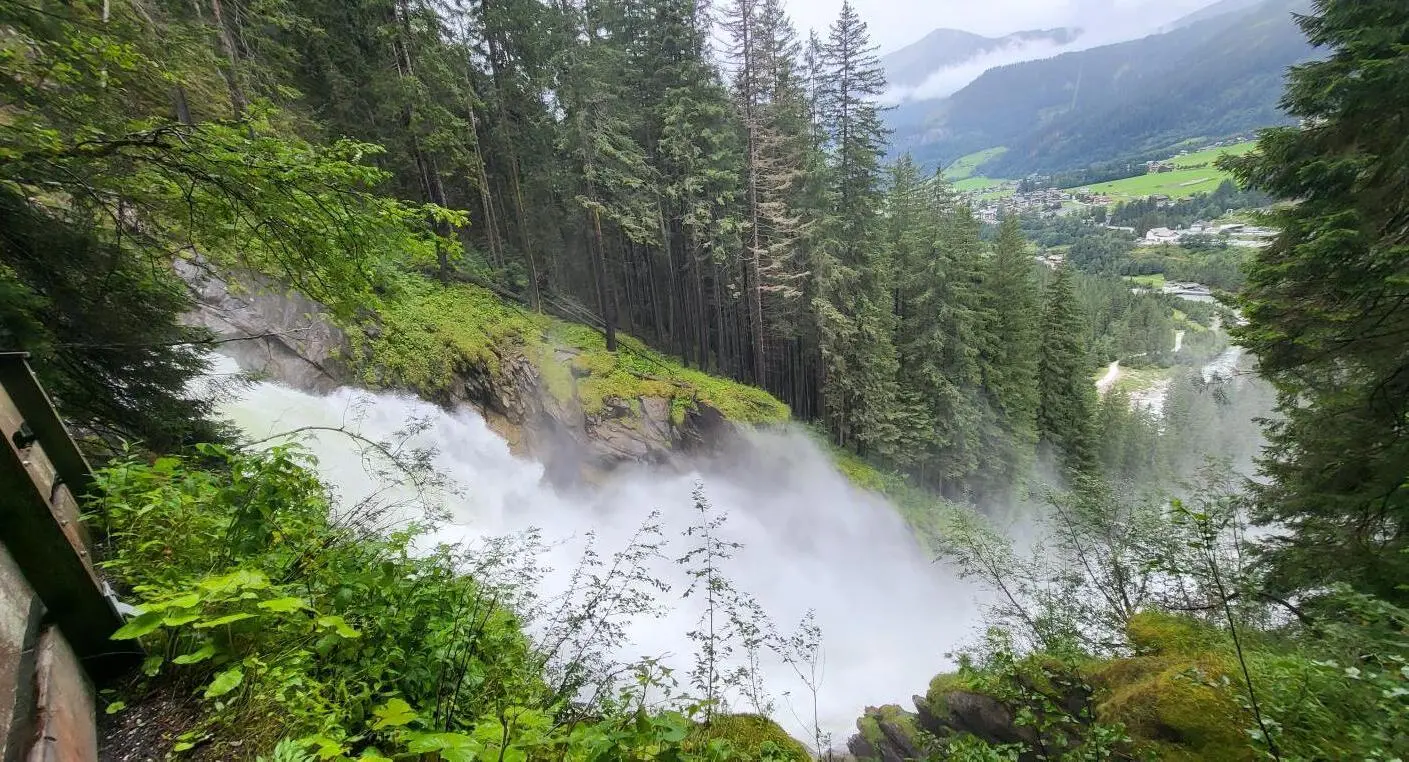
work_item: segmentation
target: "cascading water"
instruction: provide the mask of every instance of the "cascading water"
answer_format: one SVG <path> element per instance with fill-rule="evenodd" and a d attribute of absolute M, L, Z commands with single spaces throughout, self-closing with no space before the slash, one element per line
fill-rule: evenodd
<path fill-rule="evenodd" d="M 541 583 L 552 590 L 578 562 L 587 533 L 594 532 L 603 555 L 623 548 L 653 509 L 661 512 L 665 536 L 673 541 L 662 555 L 677 558 L 688 548 L 680 534 L 698 519 L 690 496 L 696 481 L 702 482 L 711 505 L 728 516 L 720 537 L 742 544 L 724 570 L 738 588 L 752 594 L 781 629 L 789 630 L 812 609 L 823 635 L 818 725 L 838 743 L 844 742 L 865 706 L 890 703 L 923 689 L 930 677 L 950 665 L 945 652 L 969 639 L 976 614 L 972 591 L 926 557 L 895 510 L 879 498 L 854 488 L 811 441 L 797 432 L 750 435 L 747 456 L 701 464 L 694 474 L 642 469 L 620 473 L 587 494 L 563 495 L 547 484 L 540 464 L 513 456 L 506 442 L 469 408 L 448 412 L 415 398 L 344 389 L 318 397 L 267 382 L 240 390 L 221 411 L 254 440 L 302 427 L 349 427 L 373 439 L 390 439 L 413 418 L 428 423 L 414 438 L 414 445 L 435 448 L 435 467 L 460 485 L 462 494 L 450 497 L 450 520 L 437 539 L 470 542 L 538 528 L 549 545 L 543 562 L 555 570 Z M 671 609 L 660 618 L 640 617 L 629 626 L 630 644 L 618 658 L 661 657 L 684 675 L 695 647 L 685 633 L 695 628 L 701 610 L 697 601 L 678 599 L 688 582 L 684 571 L 664 557 L 653 571 L 672 586 L 660 601 Z M 376 489 L 358 447 L 336 434 L 307 439 L 324 480 L 336 488 L 342 504 L 350 505 Z M 777 707 L 774 717 L 800 738 L 811 739 L 812 696 L 787 666 L 770 660 L 764 664 L 766 685 Z M 234 364 L 224 360 L 218 372 L 234 372 Z"/>

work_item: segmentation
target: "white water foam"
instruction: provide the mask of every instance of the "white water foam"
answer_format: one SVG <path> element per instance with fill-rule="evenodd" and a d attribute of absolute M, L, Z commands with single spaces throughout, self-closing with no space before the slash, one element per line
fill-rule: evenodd
<path fill-rule="evenodd" d="M 472 542 L 538 527 L 550 545 L 544 562 L 555 570 L 542 582 L 550 594 L 579 560 L 585 534 L 595 532 L 604 556 L 624 547 L 651 510 L 659 509 L 670 545 L 663 555 L 678 557 L 688 548 L 679 535 L 696 520 L 690 491 L 701 480 L 712 505 L 729 516 L 720 535 L 743 545 L 725 569 L 738 588 L 753 595 L 781 629 L 790 629 L 811 609 L 823 631 L 824 672 L 819 701 L 820 728 L 843 744 L 865 706 L 908 702 L 938 672 L 952 666 L 945 653 L 969 639 L 977 619 L 973 589 L 927 558 L 893 508 L 877 497 L 854 488 L 809 438 L 795 432 L 752 435 L 747 456 L 700 466 L 693 474 L 641 469 L 620 473 L 585 495 L 564 495 L 546 483 L 542 464 L 512 455 L 507 443 L 470 408 L 449 412 L 415 398 L 344 389 L 319 397 L 269 383 L 257 383 L 223 405 L 221 411 L 254 440 L 300 427 L 348 425 L 373 439 L 390 439 L 413 418 L 430 422 L 413 443 L 437 450 L 436 467 L 461 485 L 464 494 L 450 499 L 451 520 L 438 539 Z M 669 615 L 637 619 L 629 629 L 631 644 L 618 655 L 622 660 L 661 656 L 683 676 L 694 648 L 686 633 L 695 626 L 700 610 L 694 601 L 678 600 L 688 583 L 683 571 L 664 559 L 655 572 L 672 585 L 662 602 L 672 606 Z M 344 505 L 352 504 L 375 489 L 357 448 L 340 434 L 308 439 L 325 481 L 334 485 Z M 811 739 L 811 696 L 789 668 L 770 659 L 764 666 L 768 689 L 777 705 L 774 717 L 800 739 Z M 225 360 L 218 371 L 233 372 L 233 364 Z"/>

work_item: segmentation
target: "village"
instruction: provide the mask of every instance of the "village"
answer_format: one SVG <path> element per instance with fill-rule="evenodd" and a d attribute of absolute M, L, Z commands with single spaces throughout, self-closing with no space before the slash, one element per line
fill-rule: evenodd
<path fill-rule="evenodd" d="M 1136 245 L 1143 246 L 1178 245 L 1193 237 L 1202 239 L 1213 238 L 1224 242 L 1229 246 L 1248 248 L 1261 248 L 1267 246 L 1276 235 L 1276 230 L 1239 223 L 1219 224 L 1204 222 L 1196 222 L 1185 228 L 1172 229 L 1165 227 L 1160 227 L 1149 229 Z M 1137 232 L 1132 228 L 1113 228 L 1133 233 Z"/>
<path fill-rule="evenodd" d="M 1000 180 L 983 188 L 963 194 L 982 221 L 988 224 L 997 224 L 1007 213 L 1034 214 L 1047 218 L 1068 214 L 1083 207 L 1111 206 L 1121 200 L 1090 187 L 1064 188 L 1045 187 L 1053 180 L 1048 176 L 1034 175 L 1021 180 Z M 1196 151 L 1183 150 L 1169 159 L 1148 161 L 1143 164 L 1145 175 L 1157 175 L 1208 167 L 1208 163 L 1188 164 L 1187 160 L 1198 155 L 1237 145 L 1251 138 L 1247 136 L 1238 136 L 1216 142 Z M 1208 230 L 1206 225 L 1197 230 L 1162 230 L 1160 238 L 1144 245 L 1177 242 L 1177 235 L 1220 235 L 1224 230 Z M 1231 234 L 1245 234 L 1229 245 L 1256 247 L 1266 232 L 1255 229 L 1238 230 L 1225 226 Z M 1143 197 L 1153 200 L 1159 209 L 1175 204 L 1175 199 L 1167 194 L 1153 193 Z"/>

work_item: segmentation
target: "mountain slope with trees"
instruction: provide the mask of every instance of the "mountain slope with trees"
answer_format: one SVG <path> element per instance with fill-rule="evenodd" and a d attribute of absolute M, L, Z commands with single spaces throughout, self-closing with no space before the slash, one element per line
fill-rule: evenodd
<path fill-rule="evenodd" d="M 1115 162 L 1132 163 L 1164 158 L 1184 141 L 1216 139 L 1287 121 L 1278 107 L 1278 91 L 1286 67 L 1309 59 L 1313 52 L 1295 26 L 1293 11 L 1304 10 L 1306 3 L 1294 0 L 1269 0 L 1251 9 L 1227 14 L 1138 40 L 992 69 L 950 98 L 932 103 L 922 125 L 909 118 L 897 126 L 895 150 L 911 152 L 923 165 L 944 165 L 961 156 L 998 145 L 1009 150 L 979 168 L 991 177 L 1019 177 L 1035 172 L 1047 173 Z"/>
<path fill-rule="evenodd" d="M 1390 126 L 1409 109 L 1409 7 L 1397 0 L 1320 0 L 1299 25 L 1328 56 L 1290 72 L 1283 101 L 1302 126 L 1264 130 L 1254 153 L 1220 160 L 1243 184 L 1285 202 L 1271 214 L 1282 232 L 1252 261 L 1238 303 L 1248 320 L 1236 332 L 1276 391 L 1277 414 L 1263 421 L 1268 439 L 1257 480 L 1232 476 L 1218 461 L 1206 463 L 1180 499 L 1146 491 L 1109 468 L 1101 478 L 1078 477 L 1070 490 L 1054 491 L 1021 541 L 983 526 L 948 534 L 947 557 L 992 593 L 984 636 L 959 659 L 958 671 L 933 677 L 912 713 L 895 705 L 868 709 L 848 747 L 862 759 L 1397 759 L 1409 752 L 1409 614 L 1405 607 L 1404 399 L 1407 261 L 1404 156 L 1409 136 Z M 1106 424 L 1101 459 L 1117 455 L 1142 471 L 1139 428 Z M 1199 416 L 1182 393 L 1169 399 L 1164 426 Z M 1108 395 L 1097 418 L 1119 417 L 1129 404 Z M 1051 439 L 1054 418 L 1043 411 L 1038 426 Z"/>

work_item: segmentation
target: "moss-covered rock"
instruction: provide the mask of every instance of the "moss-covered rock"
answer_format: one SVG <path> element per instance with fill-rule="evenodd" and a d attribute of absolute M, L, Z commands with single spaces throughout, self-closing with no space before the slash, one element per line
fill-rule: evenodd
<path fill-rule="evenodd" d="M 1155 611 L 1140 612 L 1129 619 L 1126 625 L 1127 638 L 1136 653 L 1144 655 L 1160 655 L 1191 654 L 1203 652 L 1221 644 L 1226 640 L 1226 636 L 1201 621 L 1185 616 Z"/>
<path fill-rule="evenodd" d="M 1184 760 L 1250 760 L 1256 757 L 1245 731 L 1248 719 L 1229 688 L 1230 666 L 1226 657 L 1215 652 L 1196 655 L 1145 656 L 1114 660 L 1091 672 L 1091 681 L 1103 691 L 1096 715 L 1104 722 L 1122 724 L 1139 745 L 1156 753 L 1161 759 Z"/>
<path fill-rule="evenodd" d="M 666 462 L 678 451 L 715 444 L 731 424 L 764 425 L 788 421 L 788 407 L 762 390 L 686 368 L 627 335 L 619 335 L 618 351 L 607 351 L 604 336 L 593 328 L 525 310 L 469 283 L 445 286 L 410 278 L 384 300 L 375 323 L 365 327 L 353 349 L 364 382 L 375 387 L 404 388 L 446 405 L 468 402 L 482 409 L 489 424 L 509 441 L 544 460 L 554 481 L 588 479 L 625 462 Z"/>
<path fill-rule="evenodd" d="M 699 724 L 686 741 L 686 749 L 699 751 L 716 741 L 727 741 L 738 759 L 757 760 L 791 760 L 795 762 L 810 762 L 812 756 L 804 745 L 787 734 L 783 728 L 771 719 L 755 714 L 716 715 L 708 724 Z"/>
<path fill-rule="evenodd" d="M 899 762 L 925 758 L 925 747 L 916 715 L 896 705 L 888 705 L 880 707 L 868 707 L 862 717 L 857 720 L 858 733 L 850 738 L 847 743 L 848 750 L 859 760 L 878 760 L 882 762 Z"/>
<path fill-rule="evenodd" d="M 467 365 L 493 375 L 501 373 L 506 356 L 525 356 L 539 372 L 545 391 L 560 402 L 576 400 L 587 415 L 600 414 L 610 402 L 660 398 L 686 406 L 702 403 L 717 409 L 729 420 L 742 423 L 775 423 L 789 420 L 789 410 L 784 404 L 762 390 L 688 368 L 652 350 L 631 336 L 618 334 L 619 351 L 607 352 L 604 335 L 591 327 L 524 310 L 479 287 L 467 284 L 440 286 L 423 281 L 410 281 L 382 307 L 379 330 L 364 345 L 369 379 L 384 385 L 408 387 L 433 397 L 445 392 Z"/>

